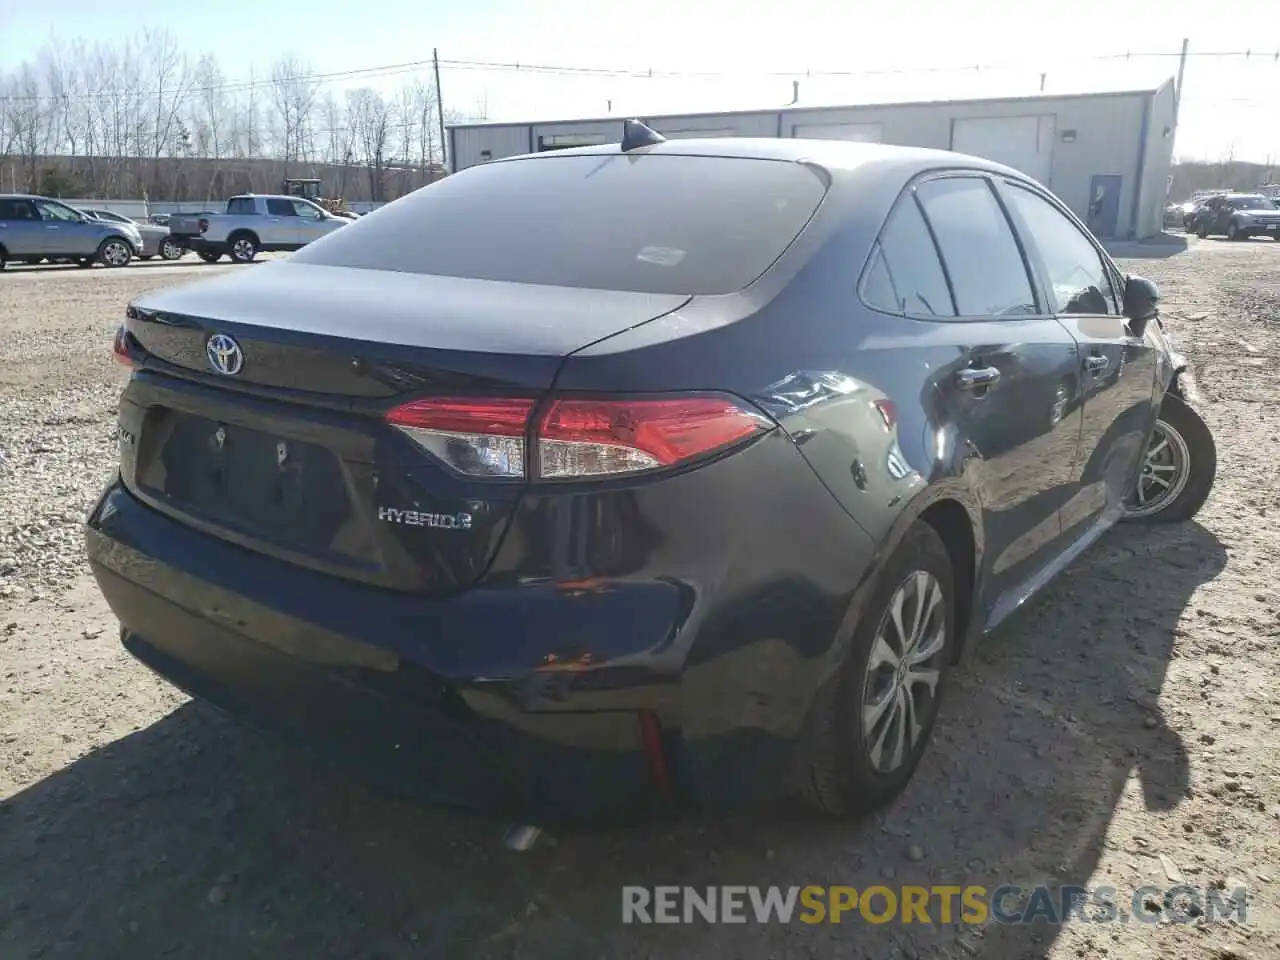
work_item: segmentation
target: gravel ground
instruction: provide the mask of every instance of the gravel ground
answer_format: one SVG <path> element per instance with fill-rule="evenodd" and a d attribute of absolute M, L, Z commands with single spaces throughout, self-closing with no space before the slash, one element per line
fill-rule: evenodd
<path fill-rule="evenodd" d="M 549 842 L 522 856 L 503 850 L 497 825 L 387 799 L 187 700 L 125 656 L 81 558 L 80 519 L 112 469 L 114 403 L 125 373 L 109 359 L 110 337 L 129 298 L 151 288 L 237 268 L 192 263 L 135 265 L 125 270 L 12 269 L 0 277 L 0 909 L 0 956 L 85 958 L 624 957 L 718 958 L 945 957 L 1280 958 L 1280 675 L 1276 516 L 1280 511 L 1280 243 L 1191 243 L 1130 249 L 1123 266 L 1160 282 L 1172 331 L 1196 364 L 1220 455 L 1218 487 L 1195 524 L 1116 530 L 1058 580 L 1038 603 L 982 646 L 959 671 L 933 747 L 905 797 L 864 823 L 814 824 L 776 816 L 684 821 Z M 960 883 L 1112 885 L 1123 899 L 1142 884 L 1168 887 L 1179 877 L 1194 887 L 1249 888 L 1247 921 L 1160 922 L 1056 927 L 921 925 L 622 926 L 621 885 Z"/>

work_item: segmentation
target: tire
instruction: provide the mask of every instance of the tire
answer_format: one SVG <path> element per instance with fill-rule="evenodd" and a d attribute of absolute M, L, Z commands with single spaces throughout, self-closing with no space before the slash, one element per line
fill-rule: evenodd
<path fill-rule="evenodd" d="M 202 250 L 198 252 L 199 259 L 207 263 L 215 263 L 220 259 L 222 255 L 220 251 L 212 250 Z"/>
<path fill-rule="evenodd" d="M 118 237 L 109 237 L 100 244 L 97 254 L 97 260 L 109 268 L 118 268 L 127 266 L 133 257 L 133 252 L 128 242 Z"/>
<path fill-rule="evenodd" d="M 1165 394 L 1135 491 L 1126 503 L 1122 519 L 1129 521 L 1156 522 L 1179 522 L 1189 520 L 1199 512 L 1211 492 L 1216 475 L 1216 444 L 1211 431 L 1196 411 L 1177 395 Z M 1173 474 L 1168 486 L 1162 490 L 1153 476 L 1163 477 Z M 1147 493 L 1141 505 L 1138 499 L 1139 493 Z"/>
<path fill-rule="evenodd" d="M 1228 224 L 1226 235 L 1227 240 L 1234 242 L 1244 239 L 1236 224 L 1234 222 Z"/>
<path fill-rule="evenodd" d="M 186 251 L 181 244 L 171 238 L 167 237 L 160 244 L 158 249 L 159 255 L 164 261 L 174 261 L 182 258 Z"/>
<path fill-rule="evenodd" d="M 910 528 L 886 564 L 866 610 L 856 628 L 845 661 L 815 697 L 809 714 L 800 798 L 808 807 L 824 815 L 843 817 L 867 813 L 892 801 L 907 785 L 929 742 L 955 645 L 954 582 L 948 551 L 935 529 L 920 520 Z M 872 671 L 873 655 L 883 642 L 891 651 L 898 636 L 892 611 L 899 594 L 903 593 L 902 620 L 912 617 L 920 585 L 926 598 L 937 595 L 936 603 L 929 604 L 922 644 L 931 639 L 931 652 L 921 665 L 936 671 L 932 692 L 925 681 L 902 686 L 902 669 L 893 670 L 886 661 Z M 910 717 L 904 712 L 901 726 L 896 726 L 896 705 L 908 702 L 924 716 L 915 742 L 904 743 L 900 764 L 893 765 L 893 741 L 899 732 L 910 730 Z M 867 728 L 866 711 L 874 708 L 875 702 L 890 704 Z M 873 746 L 878 736 L 881 746 L 879 766 L 875 761 Z M 908 700 L 899 699 L 908 690 Z"/>
<path fill-rule="evenodd" d="M 1206 239 L 1209 235 L 1206 226 L 1201 225 L 1196 228 L 1196 235 L 1201 239 Z"/>
<path fill-rule="evenodd" d="M 244 264 L 252 262 L 258 253 L 258 242 L 256 237 L 248 233 L 238 233 L 229 238 L 229 254 L 232 262 Z"/>

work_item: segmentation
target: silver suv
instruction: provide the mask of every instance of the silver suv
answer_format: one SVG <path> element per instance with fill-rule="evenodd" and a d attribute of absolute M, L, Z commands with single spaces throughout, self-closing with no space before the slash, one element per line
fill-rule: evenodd
<path fill-rule="evenodd" d="M 100 222 L 59 201 L 32 195 L 0 194 L 0 270 L 9 261 L 38 263 L 44 260 L 76 262 L 84 268 L 97 261 L 109 267 L 125 267 L 142 249 L 142 239 L 136 227 L 130 224 Z"/>

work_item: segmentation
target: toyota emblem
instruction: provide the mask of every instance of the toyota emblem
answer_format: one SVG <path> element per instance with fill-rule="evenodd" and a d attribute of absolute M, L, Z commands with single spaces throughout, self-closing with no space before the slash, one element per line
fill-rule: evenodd
<path fill-rule="evenodd" d="M 206 356 L 211 367 L 216 373 L 227 376 L 233 376 L 239 373 L 243 367 L 244 357 L 241 347 L 232 336 L 220 333 L 211 336 L 206 343 Z"/>

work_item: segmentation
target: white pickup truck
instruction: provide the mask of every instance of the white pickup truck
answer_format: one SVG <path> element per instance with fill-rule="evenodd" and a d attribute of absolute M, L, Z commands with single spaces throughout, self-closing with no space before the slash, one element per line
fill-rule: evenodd
<path fill-rule="evenodd" d="M 216 262 L 224 253 L 237 263 L 250 263 L 260 251 L 292 251 L 352 222 L 328 213 L 315 203 L 299 197 L 281 195 L 275 196 L 250 194 L 230 198 L 225 214 L 173 214 L 169 222 L 170 235 L 185 248 L 193 250 L 205 262 Z"/>

